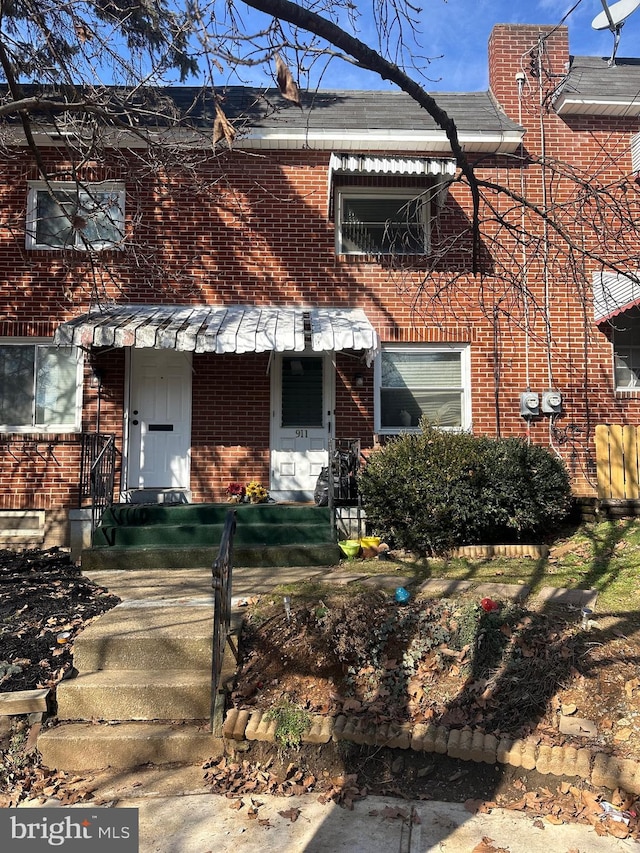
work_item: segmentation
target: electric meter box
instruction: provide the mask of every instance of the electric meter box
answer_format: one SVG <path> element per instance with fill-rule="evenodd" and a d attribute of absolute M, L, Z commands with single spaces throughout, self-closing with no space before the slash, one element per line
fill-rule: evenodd
<path fill-rule="evenodd" d="M 520 396 L 520 414 L 524 417 L 533 417 L 540 414 L 540 402 L 539 395 L 534 392 L 522 392 Z"/>
<path fill-rule="evenodd" d="M 542 396 L 542 412 L 545 414 L 560 414 L 562 411 L 562 396 L 560 392 L 551 390 L 543 393 Z"/>

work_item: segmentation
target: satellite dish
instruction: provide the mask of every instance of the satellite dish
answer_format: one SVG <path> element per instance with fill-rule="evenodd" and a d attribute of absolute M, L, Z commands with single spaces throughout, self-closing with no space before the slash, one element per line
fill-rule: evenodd
<path fill-rule="evenodd" d="M 597 30 L 609 29 L 614 35 L 614 44 L 612 53 L 608 63 L 610 67 L 615 64 L 615 58 L 618 48 L 622 26 L 627 18 L 640 6 L 640 0 L 620 0 L 609 7 L 606 0 L 601 0 L 603 11 L 596 16 L 592 22 L 592 27 Z"/>
<path fill-rule="evenodd" d="M 604 9 L 592 20 L 592 27 L 597 30 L 611 29 L 614 33 L 616 29 L 621 27 L 624 22 L 640 5 L 640 0 L 620 0 L 609 7 L 604 0 L 601 0 Z"/>

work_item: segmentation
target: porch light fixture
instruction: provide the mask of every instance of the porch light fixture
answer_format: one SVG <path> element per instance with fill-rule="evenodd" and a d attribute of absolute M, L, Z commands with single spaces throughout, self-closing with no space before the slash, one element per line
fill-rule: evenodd
<path fill-rule="evenodd" d="M 91 387 L 100 389 L 102 387 L 103 377 L 102 370 L 98 367 L 91 365 L 91 372 L 90 383 Z"/>
<path fill-rule="evenodd" d="M 356 373 L 353 378 L 353 386 L 356 388 L 364 388 L 364 376 L 360 373 Z"/>

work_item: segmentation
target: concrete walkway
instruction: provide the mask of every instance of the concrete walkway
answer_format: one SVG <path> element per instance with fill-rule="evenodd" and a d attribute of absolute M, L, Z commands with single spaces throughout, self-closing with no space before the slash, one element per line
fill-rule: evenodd
<path fill-rule="evenodd" d="M 552 853 L 579 851 L 583 853 L 608 853 L 640 850 L 640 843 L 597 836 L 593 828 L 575 824 L 534 826 L 533 819 L 520 813 L 496 809 L 490 814 L 472 816 L 461 804 L 429 802 L 409 802 L 373 796 L 358 803 L 349 811 L 333 804 L 323 805 L 312 795 L 283 799 L 265 795 L 255 798 L 260 804 L 256 818 L 249 818 L 250 798 L 245 798 L 245 806 L 238 811 L 231 809 L 229 799 L 208 795 L 177 798 L 132 799 L 118 804 L 139 809 L 140 833 L 140 853 L 195 853 L 201 851 L 260 853 L 273 850 L 279 853 L 432 853 L 470 853 L 487 838 L 491 844 L 481 848 L 484 853 Z M 411 825 L 401 815 L 417 815 L 417 821 Z M 301 811 L 295 823 L 291 821 L 291 809 Z"/>
<path fill-rule="evenodd" d="M 235 801 L 219 795 L 209 794 L 203 786 L 203 772 L 200 768 L 164 769 L 143 768 L 134 774 L 103 775 L 95 789 L 96 805 L 89 808 L 111 807 L 137 809 L 139 824 L 139 853 L 236 853 L 262 853 L 273 850 L 279 853 L 457 853 L 470 853 L 485 840 L 484 853 L 640 853 L 639 842 L 599 836 L 591 826 L 576 824 L 552 825 L 523 813 L 495 808 L 488 814 L 471 814 L 462 804 L 403 800 L 388 797 L 370 796 L 356 803 L 352 812 L 333 804 L 321 805 L 316 794 L 285 798 L 262 794 L 254 797 L 243 795 L 241 808 L 234 808 Z M 52 799 L 44 803 L 23 803 L 22 808 L 40 805 L 55 806 L 60 804 Z M 87 804 L 78 804 L 78 808 L 87 808 Z"/>

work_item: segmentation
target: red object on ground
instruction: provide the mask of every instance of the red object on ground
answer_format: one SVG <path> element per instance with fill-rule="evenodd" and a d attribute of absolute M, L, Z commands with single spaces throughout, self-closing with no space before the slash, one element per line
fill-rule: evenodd
<path fill-rule="evenodd" d="M 499 605 L 494 601 L 490 598 L 482 598 L 480 604 L 482 608 L 485 612 L 491 612 L 495 611 L 499 609 Z"/>

